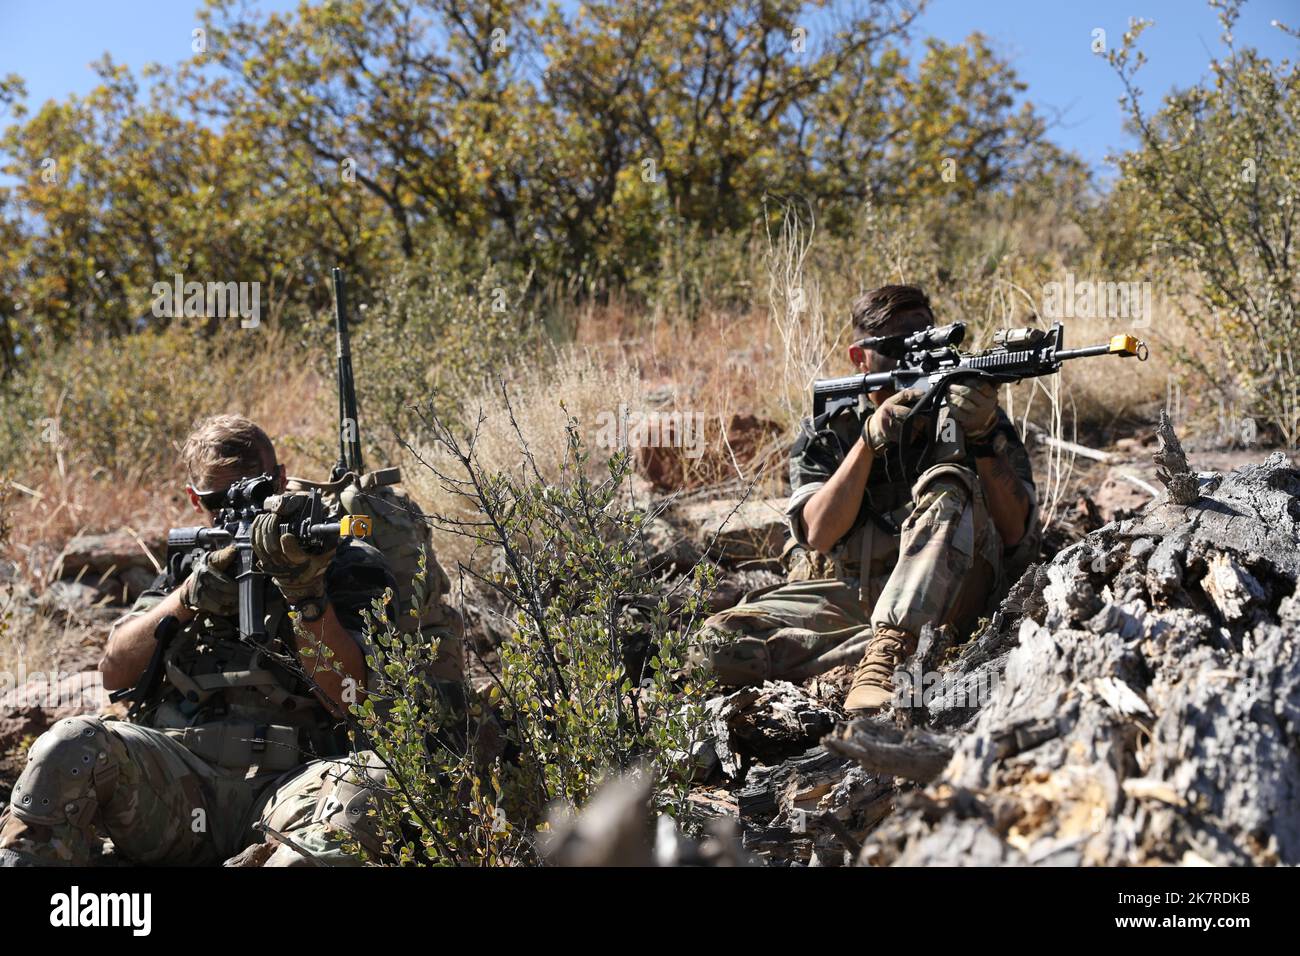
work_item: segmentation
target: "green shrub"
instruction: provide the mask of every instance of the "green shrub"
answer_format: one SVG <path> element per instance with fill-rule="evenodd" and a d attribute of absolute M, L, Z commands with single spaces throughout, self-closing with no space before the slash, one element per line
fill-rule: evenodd
<path fill-rule="evenodd" d="M 516 612 L 515 631 L 499 650 L 499 663 L 483 662 L 491 681 L 482 695 L 471 695 L 464 714 L 432 694 L 422 675 L 437 647 L 400 633 L 385 601 L 375 602 L 372 639 L 378 650 L 370 662 L 378 683 L 353 711 L 358 741 L 365 741 L 388 771 L 389 785 L 375 812 L 384 841 L 383 862 L 487 865 L 536 861 L 536 837 L 548 806 L 559 799 L 582 806 L 607 774 L 642 767 L 652 776 L 655 809 L 677 816 L 685 812 L 693 758 L 705 736 L 704 682 L 679 676 L 713 576 L 702 564 L 676 595 L 664 594 L 642 558 L 642 515 L 626 508 L 623 487 L 630 466 L 626 454 L 611 458 L 604 479 L 592 481 L 576 419 L 567 428 L 569 456 L 558 482 L 543 480 L 526 446 L 520 448 L 523 463 L 516 471 L 487 473 L 478 465 L 472 443 L 459 438 L 434 415 L 426 414 L 422 423 L 460 464 L 460 474 L 442 476 L 475 504 L 476 521 L 455 528 L 496 557 L 481 578 Z"/>
<path fill-rule="evenodd" d="M 1184 351 L 1183 358 L 1217 399 L 1221 412 L 1263 417 L 1292 445 L 1300 436 L 1300 395 L 1298 380 L 1295 202 L 1295 185 L 1300 176 L 1300 157 L 1295 140 L 1300 111 L 1300 71 L 1292 60 L 1275 64 L 1255 50 L 1234 48 L 1231 34 L 1242 4 L 1236 0 L 1218 3 L 1226 53 L 1212 61 L 1213 81 L 1189 86 L 1166 97 L 1161 109 L 1152 116 L 1142 110 L 1134 78 L 1145 60 L 1136 43 L 1149 22 L 1136 20 L 1110 59 L 1126 86 L 1124 105 L 1141 147 L 1123 156 L 1112 206 L 1124 217 L 1120 224 L 1130 246 L 1143 250 L 1166 280 L 1198 306 L 1188 314 L 1197 339 L 1225 347 Z"/>
<path fill-rule="evenodd" d="M 168 329 L 115 338 L 99 337 L 74 341 L 41 356 L 5 385 L 2 401 L 4 438 L 0 469 L 9 466 L 17 472 L 47 464 L 62 455 L 66 467 L 76 464 L 113 476 L 152 474 L 174 467 L 178 445 L 196 418 L 239 405 L 247 408 L 250 397 L 243 389 L 259 380 L 257 356 L 278 350 L 266 342 L 271 330 L 238 331 L 225 339 L 201 337 L 191 328 L 179 324 Z"/>
<path fill-rule="evenodd" d="M 518 358 L 537 345 L 537 323 L 526 298 L 531 276 L 514 272 L 469 249 L 459 248 L 453 240 L 433 238 L 417 260 L 403 263 L 375 289 L 374 301 L 353 314 L 352 349 L 364 434 L 390 458 L 396 456 L 395 436 L 420 438 L 421 420 L 410 412 L 411 406 L 433 400 L 440 414 L 450 414 L 467 395 L 477 393 L 484 379 L 492 375 L 506 358 Z"/>

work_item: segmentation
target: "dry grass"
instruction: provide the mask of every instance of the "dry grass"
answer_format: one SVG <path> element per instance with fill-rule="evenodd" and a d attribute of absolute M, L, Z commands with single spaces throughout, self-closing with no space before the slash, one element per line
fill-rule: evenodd
<path fill-rule="evenodd" d="M 727 486 L 723 493 L 757 478 L 756 494 L 775 496 L 785 492 L 786 451 L 806 410 L 813 379 L 849 373 L 844 351 L 849 301 L 864 287 L 886 281 L 929 281 L 912 234 L 884 227 L 857 244 L 823 246 L 812 224 L 789 215 L 753 252 L 747 286 L 763 296 L 747 310 L 708 304 L 689 320 L 668 308 L 634 309 L 619 301 L 572 310 L 565 318 L 569 341 L 499 369 L 520 434 L 515 434 L 498 384 L 462 408 L 461 432 L 472 429 L 483 414 L 476 451 L 487 468 L 507 471 L 521 466 L 521 438 L 549 479 L 559 475 L 568 416 L 578 419 L 597 471 L 615 448 L 601 446 L 599 429 L 624 411 L 690 414 L 704 418 L 703 454 L 694 458 L 673 447 L 641 455 L 640 467 L 665 473 L 676 487 L 699 489 Z M 39 589 L 48 581 L 62 547 L 74 534 L 120 528 L 160 528 L 192 521 L 175 457 L 184 429 L 172 425 L 152 440 L 141 467 L 113 474 L 75 446 L 48 449 L 13 479 L 6 512 L 12 528 L 2 553 L 16 577 Z M 1133 422 L 1151 418 L 1176 375 L 1174 351 L 1196 345 L 1176 304 L 1157 299 L 1150 327 L 1136 330 L 1152 350 L 1148 363 L 1102 358 L 1071 363 L 1059 377 L 1020 384 L 1004 392 L 1008 411 L 1065 439 L 1103 444 Z M 287 336 L 267 328 L 265 346 L 216 373 L 223 386 L 184 397 L 194 416 L 222 411 L 242 411 L 267 428 L 291 474 L 321 478 L 334 460 L 334 386 Z M 959 315 L 972 325 L 971 346 L 984 346 L 993 328 L 1029 323 L 1042 307 L 1036 296 L 1047 278 L 1041 265 L 954 283 L 932 290 L 945 319 Z M 371 465 L 402 464 L 408 489 L 429 513 L 465 517 L 465 502 L 447 491 L 409 454 Z M 28 619 L 0 646 L 0 664 L 26 656 L 38 660 L 65 638 L 56 627 Z M 1067 320 L 1067 345 L 1100 343 L 1129 327 L 1118 320 Z M 1073 461 L 1059 453 L 1047 463 L 1045 511 L 1051 512 L 1069 484 Z M 438 532 L 434 544 L 448 568 L 472 558 L 466 541 Z M 450 464 L 434 447 L 416 450 L 440 468 Z M 363 406 L 362 428 L 378 426 Z M 177 383 L 187 380 L 182 364 L 172 371 Z"/>
<path fill-rule="evenodd" d="M 50 461 L 37 464 L 20 478 L 11 480 L 10 513 L 11 528 L 5 554 L 15 565 L 16 573 L 36 584 L 48 580 L 63 544 L 78 534 L 103 532 L 130 526 L 138 531 L 170 527 L 194 521 L 194 513 L 184 492 L 185 478 L 176 459 L 184 435 L 177 436 L 169 453 L 176 462 L 170 475 L 163 476 L 155 466 L 140 466 L 122 474 L 111 474 L 87 457 L 52 452 Z M 303 472 L 308 476 L 323 476 L 324 469 L 310 457 L 335 430 L 327 403 L 329 396 L 316 374 L 305 371 L 271 375 L 269 369 L 262 373 L 266 379 L 245 398 L 236 397 L 230 404 L 213 404 L 211 412 L 230 411 L 248 415 L 276 439 L 277 451 L 291 474 Z"/>
<path fill-rule="evenodd" d="M 555 349 L 532 366 L 502 370 L 501 380 L 476 401 L 463 406 L 461 420 L 449 423 L 459 439 L 472 446 L 480 465 L 492 472 L 521 472 L 525 467 L 522 448 L 528 448 L 540 473 L 550 481 L 558 478 L 567 454 L 566 424 L 571 416 L 579 421 L 586 446 L 592 453 L 589 469 L 594 478 L 615 449 L 598 447 L 595 424 L 601 414 L 616 414 L 620 405 L 634 408 L 640 406 L 641 382 L 637 367 L 616 359 L 602 361 L 593 350 L 577 346 Z M 426 512 L 455 520 L 471 518 L 472 514 L 466 499 L 445 485 L 434 472 L 461 478 L 455 460 L 440 444 L 419 442 L 402 460 L 404 484 Z M 440 561 L 448 568 L 473 561 L 472 541 L 434 526 L 434 545 Z"/>

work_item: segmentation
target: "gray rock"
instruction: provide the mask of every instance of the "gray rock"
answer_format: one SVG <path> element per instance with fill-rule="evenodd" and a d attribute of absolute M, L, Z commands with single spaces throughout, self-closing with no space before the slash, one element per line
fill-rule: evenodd
<path fill-rule="evenodd" d="M 787 527 L 785 515 L 787 499 L 763 499 L 740 502 L 733 498 L 714 501 L 686 503 L 675 507 L 669 516 L 676 525 L 686 530 L 699 550 L 709 549 L 709 556 L 721 563 L 730 564 L 777 559 L 783 547 Z"/>

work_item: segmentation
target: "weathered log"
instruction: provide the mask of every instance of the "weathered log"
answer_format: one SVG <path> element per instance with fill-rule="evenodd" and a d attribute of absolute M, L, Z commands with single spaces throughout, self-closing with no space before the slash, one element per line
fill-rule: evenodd
<path fill-rule="evenodd" d="M 1225 865 L 1300 863 L 1300 656 L 1294 652 L 1300 633 L 1300 475 L 1280 453 L 1261 464 L 1243 467 L 1219 481 L 1205 481 L 1189 503 L 1172 491 L 1137 516 L 1088 535 L 1017 586 L 1021 614 L 1006 606 L 950 667 L 954 679 L 991 667 L 1000 677 L 988 701 L 965 723 L 951 729 L 953 757 L 924 791 L 901 797 L 894 812 L 864 840 L 860 863 L 917 865 L 963 863 L 1132 865 L 1205 861 Z M 871 767 L 886 766 L 889 738 L 872 729 L 887 745 L 864 747 Z M 1163 466 L 1171 476 L 1180 472 L 1174 444 L 1166 439 Z"/>
<path fill-rule="evenodd" d="M 876 720 L 860 719 L 842 726 L 821 741 L 828 751 L 854 759 L 867 770 L 878 774 L 926 783 L 938 777 L 949 763 L 953 753 L 952 743 L 943 737 L 913 727 L 905 731 Z"/>
<path fill-rule="evenodd" d="M 1157 478 L 1167 487 L 1171 501 L 1179 504 L 1191 504 L 1199 495 L 1197 478 L 1190 468 L 1185 454 L 1166 411 L 1162 408 L 1156 432 L 1160 449 L 1152 456 L 1157 468 Z"/>
<path fill-rule="evenodd" d="M 843 862 L 842 858 L 855 856 L 866 833 L 892 810 L 895 789 L 891 779 L 868 773 L 849 760 L 818 746 L 775 766 L 755 768 L 735 795 L 746 849 L 770 863 L 784 864 L 817 862 L 823 865 Z"/>
<path fill-rule="evenodd" d="M 722 698 L 716 698 L 708 703 L 714 746 L 724 773 L 734 778 L 740 777 L 742 769 L 752 761 L 773 765 L 804 751 L 832 728 L 841 716 L 839 712 L 812 698 L 802 689 L 788 682 L 780 681 L 742 689 Z"/>

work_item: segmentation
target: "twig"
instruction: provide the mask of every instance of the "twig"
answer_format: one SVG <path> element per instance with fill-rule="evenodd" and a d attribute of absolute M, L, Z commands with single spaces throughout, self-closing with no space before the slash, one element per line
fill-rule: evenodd
<path fill-rule="evenodd" d="M 136 531 L 128 526 L 124 526 L 124 530 L 134 539 L 154 567 L 156 573 L 162 574 L 163 567 Z"/>
<path fill-rule="evenodd" d="M 326 862 L 283 833 L 263 822 L 253 824 L 253 829 L 270 835 L 302 856 L 315 866 L 328 868 L 332 865 Z"/>

